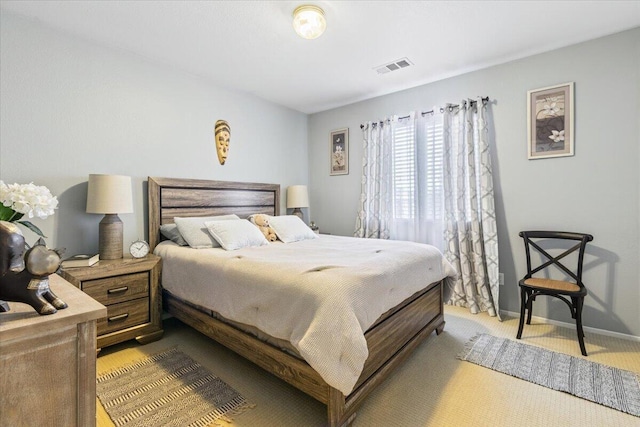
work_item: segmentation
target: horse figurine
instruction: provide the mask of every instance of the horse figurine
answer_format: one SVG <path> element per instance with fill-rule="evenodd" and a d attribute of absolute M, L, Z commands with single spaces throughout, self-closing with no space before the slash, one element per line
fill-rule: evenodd
<path fill-rule="evenodd" d="M 11 222 L 0 221 L 0 312 L 6 312 L 11 310 L 7 301 L 23 302 L 31 306 L 41 315 L 54 314 L 59 309 L 67 308 L 67 304 L 55 295 L 50 289 L 48 276 L 56 272 L 61 264 L 61 251 L 49 249 L 41 237 L 35 245 L 25 252 L 25 240 L 19 228 Z"/>

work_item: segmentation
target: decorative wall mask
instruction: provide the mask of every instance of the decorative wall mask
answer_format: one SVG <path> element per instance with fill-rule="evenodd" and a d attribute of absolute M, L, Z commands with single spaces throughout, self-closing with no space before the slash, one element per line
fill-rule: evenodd
<path fill-rule="evenodd" d="M 215 126 L 215 140 L 217 153 L 220 164 L 224 165 L 226 161 L 229 149 L 230 135 L 230 127 L 228 123 L 224 120 L 217 120 Z"/>

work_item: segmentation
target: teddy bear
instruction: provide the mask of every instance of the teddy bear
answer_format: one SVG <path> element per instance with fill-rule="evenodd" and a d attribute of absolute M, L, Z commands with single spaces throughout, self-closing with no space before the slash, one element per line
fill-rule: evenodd
<path fill-rule="evenodd" d="M 276 232 L 270 227 L 269 222 L 269 216 L 265 214 L 254 214 L 249 217 L 250 222 L 251 222 L 258 227 L 265 237 L 269 242 L 273 242 L 277 240 Z"/>

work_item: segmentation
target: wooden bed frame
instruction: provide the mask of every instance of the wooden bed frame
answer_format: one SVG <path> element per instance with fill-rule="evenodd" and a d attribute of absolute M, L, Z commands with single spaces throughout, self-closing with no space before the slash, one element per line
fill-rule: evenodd
<path fill-rule="evenodd" d="M 214 318 L 207 313 L 165 291 L 163 295 L 165 310 L 175 317 L 328 406 L 328 426 L 334 427 L 350 425 L 355 417 L 357 408 L 368 394 L 411 354 L 413 350 L 435 330 L 439 335 L 444 329 L 443 302 L 443 282 L 433 283 L 381 316 L 375 324 L 365 332 L 369 354 L 362 373 L 352 393 L 347 396 L 330 386 L 307 363 L 228 324 Z M 280 186 L 273 184 L 251 183 L 148 177 L 149 242 L 152 250 L 162 239 L 159 231 L 162 224 L 173 223 L 174 216 L 208 216 L 234 213 L 242 217 L 255 213 L 280 214 Z"/>

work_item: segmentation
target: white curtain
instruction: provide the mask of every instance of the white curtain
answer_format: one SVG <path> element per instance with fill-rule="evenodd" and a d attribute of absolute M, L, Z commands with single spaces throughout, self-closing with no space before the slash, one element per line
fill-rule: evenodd
<path fill-rule="evenodd" d="M 391 194 L 390 190 L 391 164 L 391 128 L 388 120 L 380 122 L 369 122 L 363 125 L 363 149 L 361 193 L 354 237 L 390 239 L 389 222 L 391 215 Z"/>
<path fill-rule="evenodd" d="M 372 238 L 387 238 L 395 240 L 405 240 L 431 244 L 443 251 L 444 247 L 443 228 L 443 207 L 444 203 L 442 181 L 442 116 L 432 114 L 425 116 L 412 112 L 409 116 L 400 118 L 393 116 L 381 122 L 370 122 L 363 125 L 363 167 L 360 203 L 354 236 Z M 439 144 L 433 144 L 437 138 Z"/>
<path fill-rule="evenodd" d="M 412 113 L 403 119 L 394 116 L 382 122 L 370 122 L 363 125 L 363 167 L 359 208 L 354 236 L 370 238 L 387 238 L 428 243 L 439 248 L 459 273 L 457 279 L 449 281 L 448 304 L 468 307 L 472 313 L 486 311 L 492 316 L 499 316 L 498 303 L 498 247 L 486 106 L 479 97 L 478 101 L 465 100 L 458 105 L 434 110 L 431 114 Z"/>
<path fill-rule="evenodd" d="M 489 315 L 499 317 L 498 302 L 499 293 L 498 272 L 498 242 L 493 190 L 493 183 L 486 107 L 480 98 L 477 102 L 463 101 L 456 107 L 444 108 L 443 134 L 445 151 L 444 156 L 445 233 L 445 256 L 454 266 L 459 274 L 450 286 L 450 293 L 447 304 L 468 307 L 472 313 L 487 311 Z"/>

